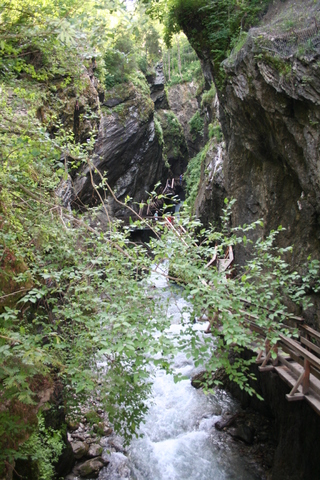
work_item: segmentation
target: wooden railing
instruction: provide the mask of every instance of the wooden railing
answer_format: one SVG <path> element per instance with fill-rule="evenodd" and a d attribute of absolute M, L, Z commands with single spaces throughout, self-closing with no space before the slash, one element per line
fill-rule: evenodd
<path fill-rule="evenodd" d="M 264 350 L 260 349 L 255 362 L 260 365 L 258 370 L 261 372 L 276 371 L 279 375 L 291 388 L 290 392 L 286 396 L 288 401 L 306 400 L 320 416 L 320 348 L 318 344 L 320 341 L 320 333 L 303 323 L 303 318 L 289 315 L 284 313 L 281 314 L 295 321 L 299 330 L 299 339 L 294 339 L 279 333 L 279 340 L 273 347 L 266 339 Z M 256 323 L 258 316 L 244 310 L 240 310 L 248 319 L 248 326 L 251 330 L 256 332 L 260 337 L 266 337 L 265 330 Z M 243 300 L 244 304 L 249 302 Z"/>

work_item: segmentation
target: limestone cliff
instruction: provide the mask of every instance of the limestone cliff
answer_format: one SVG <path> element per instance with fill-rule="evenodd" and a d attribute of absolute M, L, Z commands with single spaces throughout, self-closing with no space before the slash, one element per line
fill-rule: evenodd
<path fill-rule="evenodd" d="M 190 131 L 189 121 L 198 110 L 198 102 L 196 97 L 197 89 L 196 83 L 192 82 L 190 83 L 184 83 L 171 86 L 168 90 L 168 95 L 170 108 L 177 117 L 183 129 L 187 144 L 190 158 L 197 154 L 199 150 L 199 142 L 195 141 Z"/>
<path fill-rule="evenodd" d="M 196 22 L 186 23 L 182 26 L 193 42 L 201 61 L 207 85 L 213 80 L 217 82 L 219 103 L 219 117 L 226 144 L 221 180 L 217 186 L 207 177 L 202 176 L 208 190 L 205 199 L 206 205 L 201 205 L 202 192 L 197 200 L 198 212 L 206 222 L 214 219 L 223 205 L 218 200 L 223 198 L 217 190 L 223 187 L 227 196 L 237 199 L 233 212 L 232 221 L 234 226 L 262 219 L 265 227 L 253 233 L 256 237 L 282 225 L 285 229 L 278 242 L 283 246 L 293 245 L 293 253 L 288 259 L 295 266 L 302 265 L 310 254 L 314 257 L 320 257 L 319 125 L 320 109 L 319 59 L 320 53 L 320 14 L 318 2 L 309 1 L 303 2 L 283 1 L 273 2 L 262 24 L 245 34 L 228 59 L 223 62 L 224 79 L 218 78 L 217 66 L 213 64 L 211 51 L 204 45 L 200 14 Z M 238 249 L 236 261 L 241 264 L 246 260 L 246 251 Z M 320 316 L 314 309 L 309 315 L 309 321 L 316 325 Z M 210 216 L 210 200 L 215 206 Z M 195 37 L 194 28 L 199 32 Z"/>
<path fill-rule="evenodd" d="M 82 169 L 74 180 L 75 200 L 76 204 L 94 205 L 99 203 L 99 198 L 93 187 L 92 183 L 99 186 L 101 179 L 97 169 L 102 175 L 106 174 L 108 183 L 115 193 L 117 200 L 124 201 L 127 196 L 132 197 L 136 203 L 146 199 L 146 192 L 151 190 L 156 182 L 161 178 L 164 165 L 162 158 L 162 149 L 156 133 L 153 116 L 154 112 L 154 104 L 144 86 L 136 86 L 131 83 L 120 85 L 107 93 L 102 107 L 99 129 L 94 149 L 93 164 Z M 125 215 L 126 211 L 114 198 L 108 197 L 108 206 L 111 216 L 117 216 Z"/>
<path fill-rule="evenodd" d="M 93 206 L 102 204 L 99 194 L 104 201 L 110 217 L 122 218 L 129 215 L 129 210 L 120 203 L 129 197 L 133 200 L 130 204 L 135 210 L 139 210 L 138 203 L 146 201 L 155 184 L 161 181 L 164 186 L 167 178 L 177 177 L 185 171 L 189 154 L 185 137 L 188 127 L 187 121 L 189 106 L 181 126 L 179 119 L 169 107 L 161 63 L 156 65 L 155 72 L 147 77 L 147 81 L 141 76 L 128 83 L 118 85 L 112 89 L 99 95 L 97 85 L 93 85 L 89 93 L 95 88 L 95 96 L 99 104 L 98 95 L 101 99 L 100 108 L 95 110 L 98 128 L 91 165 L 82 166 L 73 180 L 73 204 L 81 209 L 88 205 Z M 114 196 L 104 189 L 100 188 L 101 175 L 106 177 L 109 185 L 114 192 Z M 98 214 L 100 225 L 104 229 L 106 220 L 105 211 L 101 210 L 102 214 Z M 77 130 L 82 139 L 86 131 L 85 126 L 81 120 Z M 171 100 L 174 105 L 180 100 L 180 95 L 171 95 Z M 197 100 L 191 101 L 191 111 L 196 110 Z M 196 87 L 187 88 L 189 99 Z M 74 109 L 75 119 L 79 113 Z"/>

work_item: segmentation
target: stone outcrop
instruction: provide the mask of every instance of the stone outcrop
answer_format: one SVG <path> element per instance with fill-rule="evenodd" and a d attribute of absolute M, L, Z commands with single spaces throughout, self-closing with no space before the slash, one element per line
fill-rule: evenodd
<path fill-rule="evenodd" d="M 168 95 L 170 108 L 177 117 L 183 129 L 187 144 L 190 158 L 194 157 L 198 152 L 201 146 L 198 138 L 195 140 L 190 131 L 189 121 L 198 110 L 198 102 L 196 97 L 197 89 L 197 85 L 193 82 L 189 83 L 184 83 L 171 86 L 168 90 Z"/>
<path fill-rule="evenodd" d="M 202 222 L 207 225 L 208 223 L 214 221 L 217 225 L 220 222 L 221 208 L 226 197 L 226 192 L 224 184 L 223 165 L 224 143 L 217 143 L 213 137 L 209 142 L 205 158 L 201 166 L 201 173 L 198 194 L 195 203 L 195 212 L 198 218 L 201 218 Z"/>
<path fill-rule="evenodd" d="M 176 115 L 170 110 L 159 110 L 157 113 L 157 119 L 159 119 L 161 125 L 163 137 L 163 154 L 165 161 L 170 165 L 170 176 L 177 178 L 186 169 L 188 158 L 188 150 L 183 129 Z"/>
<path fill-rule="evenodd" d="M 142 86 L 136 87 L 131 83 L 115 87 L 112 91 L 107 92 L 102 112 L 98 134 L 94 149 L 92 164 L 83 168 L 74 180 L 75 203 L 79 207 L 83 204 L 92 206 L 99 204 L 100 200 L 92 184 L 100 185 L 101 179 L 100 174 L 106 176 L 108 183 L 115 193 L 116 199 L 110 196 L 108 198 L 108 209 L 111 216 L 120 216 L 127 215 L 127 209 L 117 203 L 117 200 L 124 201 L 128 196 L 133 198 L 136 203 L 146 200 L 146 192 L 151 191 L 155 183 L 161 178 L 164 166 L 161 146 L 155 128 L 153 116 L 154 112 L 154 105 L 149 95 Z M 105 105 L 116 105 L 110 108 Z M 101 194 L 104 199 L 104 194 L 101 189 Z"/>
<path fill-rule="evenodd" d="M 291 244 L 295 246 L 291 261 L 296 264 L 301 263 L 311 253 L 320 252 L 320 226 L 319 222 L 320 204 L 319 175 L 319 134 L 318 123 L 320 116 L 319 54 L 315 52 L 313 56 L 308 58 L 295 56 L 275 62 L 273 57 L 260 47 L 261 39 L 255 39 L 258 32 L 254 31 L 254 35 L 250 35 L 244 47 L 234 59 L 225 63 L 227 78 L 226 86 L 220 97 L 221 105 L 221 121 L 226 140 L 227 153 L 224 165 L 225 185 L 228 195 L 237 198 L 233 219 L 234 225 L 252 222 L 260 218 L 264 220 L 264 234 L 281 225 L 287 229 L 280 240 L 283 247 Z"/>
<path fill-rule="evenodd" d="M 248 224 L 262 218 L 264 226 L 251 231 L 251 240 L 266 235 L 281 224 L 284 229 L 277 239 L 278 245 L 285 247 L 293 245 L 292 253 L 287 255 L 287 261 L 302 271 L 309 255 L 318 259 L 320 255 L 319 123 L 320 115 L 320 93 L 319 70 L 320 42 L 319 29 L 312 19 L 316 13 L 315 2 L 307 1 L 304 5 L 288 0 L 284 2 L 277 2 L 262 26 L 249 31 L 245 42 L 241 49 L 237 49 L 224 63 L 225 77 L 224 82 L 218 84 L 219 118 L 225 140 L 226 151 L 223 162 L 221 181 L 217 184 L 208 181 L 206 176 L 206 196 L 201 189 L 196 206 L 205 222 L 214 220 L 223 207 L 221 189 L 225 190 L 226 197 L 236 199 L 232 216 L 232 226 Z M 208 49 L 198 47 L 197 53 L 201 59 L 207 86 L 215 79 L 216 72 Z M 319 307 L 308 311 L 308 321 L 316 327 L 320 326 Z M 293 31 L 283 32 L 283 18 L 299 19 L 299 23 Z M 236 252 L 236 262 L 243 265 L 250 254 L 249 249 L 238 248 Z M 194 37 L 191 26 L 199 28 L 199 39 L 202 34 L 200 25 L 185 25 L 186 33 Z M 210 216 L 210 201 L 214 207 Z M 201 205 L 202 198 L 206 204 Z"/>
<path fill-rule="evenodd" d="M 169 107 L 168 100 L 165 88 L 165 77 L 163 71 L 163 63 L 158 63 L 155 68 L 155 73 L 146 76 L 150 89 L 150 94 L 151 98 L 154 103 L 156 109 L 168 109 Z"/>

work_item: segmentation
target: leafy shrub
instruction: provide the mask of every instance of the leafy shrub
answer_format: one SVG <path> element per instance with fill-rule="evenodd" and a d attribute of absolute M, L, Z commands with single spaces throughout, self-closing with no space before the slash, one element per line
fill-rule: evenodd
<path fill-rule="evenodd" d="M 208 129 L 208 135 L 210 139 L 213 138 L 215 138 L 217 142 L 220 142 L 222 140 L 223 136 L 220 124 L 217 122 L 209 124 Z"/>
<path fill-rule="evenodd" d="M 202 118 L 199 110 L 197 110 L 197 111 L 190 120 L 189 122 L 190 128 L 190 132 L 192 135 L 193 141 L 195 141 L 197 135 L 203 136 L 204 132 L 204 121 L 203 116 Z"/>
<path fill-rule="evenodd" d="M 46 428 L 44 418 L 40 412 L 38 415 L 38 425 L 36 429 L 29 438 L 20 448 L 18 452 L 15 456 L 15 460 L 29 460 L 34 469 L 38 472 L 38 478 L 41 480 L 52 480 L 55 476 L 55 472 L 54 465 L 58 460 L 62 452 L 65 445 L 64 444 L 61 431 L 58 431 L 50 428 Z"/>
<path fill-rule="evenodd" d="M 201 106 L 202 108 L 206 106 L 211 106 L 216 94 L 216 88 L 214 84 L 212 84 L 210 89 L 204 92 L 202 96 L 201 102 Z"/>
<path fill-rule="evenodd" d="M 164 17 L 165 29 L 165 34 L 164 36 L 167 46 L 171 46 L 173 36 L 181 30 L 186 34 L 191 45 L 199 54 L 205 52 L 209 53 L 213 62 L 216 79 L 216 84 L 220 85 L 224 77 L 224 71 L 220 68 L 221 64 L 228 56 L 232 47 L 236 45 L 240 33 L 247 30 L 258 22 L 271 0 L 245 0 L 241 2 L 236 2 L 232 0 L 172 0 L 168 5 L 164 3 L 157 5 L 158 1 L 154 0 L 153 5 L 153 10 L 158 11 L 160 16 Z"/>

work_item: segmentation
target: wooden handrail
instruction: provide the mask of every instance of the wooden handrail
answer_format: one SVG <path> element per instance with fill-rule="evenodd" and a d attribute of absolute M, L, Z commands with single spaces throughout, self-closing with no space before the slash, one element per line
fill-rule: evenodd
<path fill-rule="evenodd" d="M 297 342 L 281 334 L 279 334 L 279 336 L 282 342 L 290 348 L 295 351 L 299 353 L 303 358 L 308 360 L 312 365 L 318 369 L 320 369 L 320 359 L 307 350 L 303 347 Z"/>
<path fill-rule="evenodd" d="M 319 355 L 320 355 L 320 347 L 319 347 L 315 345 L 311 342 L 305 338 L 304 337 L 300 337 L 300 342 L 310 349 L 312 350 Z"/>
<path fill-rule="evenodd" d="M 317 331 L 310 327 L 306 325 L 301 325 L 301 327 L 299 327 L 308 333 L 308 335 L 312 336 L 318 340 L 320 340 L 320 332 Z"/>

